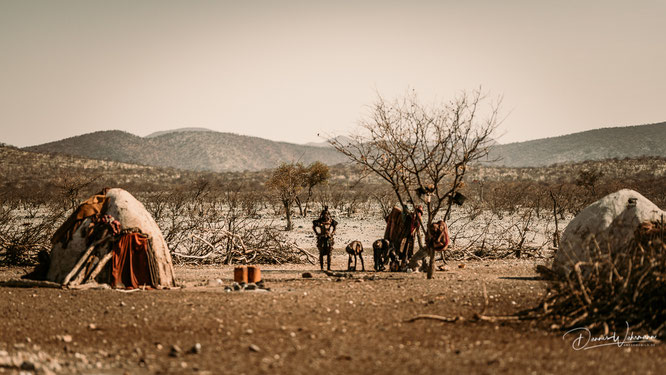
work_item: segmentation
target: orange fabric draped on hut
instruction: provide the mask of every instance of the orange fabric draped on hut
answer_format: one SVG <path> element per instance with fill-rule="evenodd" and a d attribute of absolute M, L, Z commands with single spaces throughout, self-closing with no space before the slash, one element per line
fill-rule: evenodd
<path fill-rule="evenodd" d="M 154 286 L 151 278 L 150 245 L 149 238 L 141 233 L 134 232 L 123 235 L 114 247 L 114 251 L 112 263 L 111 286 L 115 288 L 121 284 L 127 289 L 138 288 L 142 286 Z"/>

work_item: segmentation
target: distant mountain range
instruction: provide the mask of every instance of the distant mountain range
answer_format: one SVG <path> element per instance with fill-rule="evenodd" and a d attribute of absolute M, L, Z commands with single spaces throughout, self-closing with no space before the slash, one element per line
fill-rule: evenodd
<path fill-rule="evenodd" d="M 146 137 L 141 137 L 122 131 L 101 131 L 25 148 L 30 151 L 68 154 L 88 158 L 199 171 L 212 171 L 216 172 L 254 170 L 273 168 L 281 162 L 299 161 L 305 164 L 318 160 L 331 165 L 347 161 L 345 157 L 323 142 L 304 145 L 273 141 L 261 138 L 213 131 L 201 128 L 187 128 L 154 133 Z M 495 146 L 484 164 L 513 167 L 545 166 L 557 163 L 579 162 L 589 160 L 646 156 L 666 156 L 666 122 L 656 124 L 599 129 L 562 136 Z M 347 140 L 344 136 L 338 140 Z"/>
<path fill-rule="evenodd" d="M 654 124 L 622 127 L 604 128 L 555 137 L 500 145 L 494 147 L 488 160 L 497 160 L 485 164 L 513 167 L 528 167 L 545 166 L 560 163 L 583 162 L 581 161 L 647 156 L 653 156 L 662 157 L 666 156 L 666 122 Z"/>
<path fill-rule="evenodd" d="M 300 162 L 308 164 L 317 160 L 332 164 L 343 162 L 345 158 L 334 149 L 278 142 L 260 138 L 212 131 L 190 130 L 179 130 L 153 134 L 147 137 L 141 137 L 122 131 L 103 131 L 86 134 L 26 148 L 28 151 L 61 153 L 96 159 L 111 160 L 128 163 L 178 168 L 188 170 L 221 172 L 228 171 L 261 170 L 275 167 L 281 162 Z"/>

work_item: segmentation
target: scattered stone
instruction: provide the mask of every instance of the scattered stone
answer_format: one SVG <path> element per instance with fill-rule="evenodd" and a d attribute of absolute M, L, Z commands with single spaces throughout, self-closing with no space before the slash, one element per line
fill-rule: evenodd
<path fill-rule="evenodd" d="M 206 283 L 207 283 L 208 286 L 213 287 L 223 285 L 223 281 L 220 279 L 208 279 Z"/>
<path fill-rule="evenodd" d="M 20 366 L 20 369 L 26 371 L 35 371 L 36 369 L 36 367 L 34 363 L 30 361 L 23 361 Z"/>
<path fill-rule="evenodd" d="M 72 342 L 73 339 L 71 335 L 60 335 L 56 336 L 57 339 L 66 343 L 68 343 Z"/>
<path fill-rule="evenodd" d="M 195 343 L 193 347 L 187 352 L 190 354 L 200 354 L 202 350 L 202 347 L 200 343 Z"/>
<path fill-rule="evenodd" d="M 263 280 L 256 283 L 248 283 L 240 282 L 242 283 L 235 282 L 229 286 L 224 287 L 225 292 L 240 291 L 264 292 L 272 290 L 266 287 Z"/>
<path fill-rule="evenodd" d="M 253 352 L 259 352 L 261 351 L 260 347 L 254 344 L 250 344 L 252 345 L 249 345 L 249 350 Z"/>
<path fill-rule="evenodd" d="M 458 265 L 458 268 L 463 269 L 461 268 L 465 268 L 465 264 L 462 263 Z"/>
<path fill-rule="evenodd" d="M 352 278 L 354 277 L 353 274 L 346 272 L 325 271 L 324 271 L 323 271 L 325 274 L 331 277 L 346 278 Z"/>
<path fill-rule="evenodd" d="M 181 355 L 182 353 L 182 349 L 177 345 L 172 345 L 171 348 L 169 355 L 171 357 L 177 357 Z"/>
<path fill-rule="evenodd" d="M 312 273 L 308 272 L 304 272 L 302 275 L 302 278 L 308 279 L 313 278 L 313 277 Z"/>

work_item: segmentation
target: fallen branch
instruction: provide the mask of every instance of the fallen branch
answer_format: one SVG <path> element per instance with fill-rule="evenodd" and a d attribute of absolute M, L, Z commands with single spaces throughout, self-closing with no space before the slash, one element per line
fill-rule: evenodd
<path fill-rule="evenodd" d="M 421 314 L 423 315 L 418 315 L 405 321 L 406 323 L 410 323 L 419 320 L 434 320 L 444 322 L 454 322 L 465 321 L 464 317 L 460 316 L 452 317 L 446 317 L 437 315 L 427 314 Z"/>
<path fill-rule="evenodd" d="M 298 250 L 305 255 L 306 255 L 306 260 L 311 264 L 316 264 L 315 260 L 317 259 L 314 255 L 301 248 L 297 246 L 294 246 L 294 248 Z"/>
<path fill-rule="evenodd" d="M 62 284 L 57 283 L 49 281 L 36 280 L 14 279 L 9 280 L 0 282 L 0 286 L 5 287 L 33 288 L 36 287 L 54 288 L 58 288 L 58 289 L 62 288 Z"/>

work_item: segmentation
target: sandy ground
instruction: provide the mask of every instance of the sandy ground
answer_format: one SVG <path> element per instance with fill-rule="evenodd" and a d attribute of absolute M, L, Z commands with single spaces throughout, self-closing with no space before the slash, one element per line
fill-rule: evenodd
<path fill-rule="evenodd" d="M 358 272 L 347 278 L 328 277 L 310 265 L 263 266 L 262 272 L 270 292 L 226 292 L 222 286 L 232 284 L 231 267 L 177 267 L 176 274 L 185 288 L 175 290 L 123 292 L 108 290 L 79 291 L 39 288 L 0 288 L 0 373 L 18 373 L 20 367 L 39 373 L 129 374 L 142 373 L 171 374 L 316 374 L 390 373 L 405 374 L 466 373 L 508 374 L 589 373 L 662 373 L 666 348 L 662 345 L 643 347 L 625 347 L 611 346 L 582 351 L 573 351 L 571 339 L 563 339 L 563 332 L 550 330 L 547 323 L 530 321 L 498 323 L 465 321 L 449 323 L 421 320 L 409 323 L 405 320 L 420 314 L 470 317 L 482 307 L 482 284 L 486 285 L 490 299 L 487 314 L 510 314 L 536 305 L 545 288 L 545 283 L 536 277 L 534 260 L 468 261 L 463 268 L 451 263 L 431 281 L 421 274 Z M 0 269 L 0 281 L 23 274 L 23 269 Z M 346 256 L 336 255 L 333 269 L 346 268 Z M 302 279 L 302 272 L 311 272 L 314 278 Z M 201 349 L 188 354 L 198 343 Z M 171 354 L 173 345 L 181 349 Z"/>

